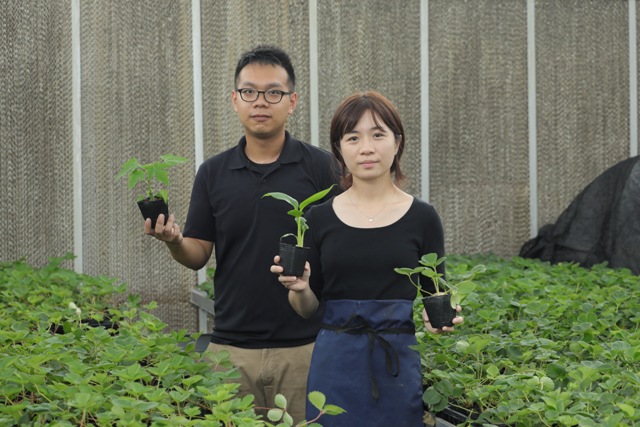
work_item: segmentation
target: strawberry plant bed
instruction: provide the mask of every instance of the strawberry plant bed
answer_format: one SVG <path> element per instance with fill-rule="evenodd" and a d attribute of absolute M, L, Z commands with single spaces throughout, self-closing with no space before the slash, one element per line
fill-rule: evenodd
<path fill-rule="evenodd" d="M 465 414 L 474 421 L 463 420 L 460 425 L 557 426 L 620 426 L 640 424 L 640 411 L 636 408 L 640 398 L 640 303 L 637 296 L 640 291 L 640 278 L 627 270 L 614 270 L 602 265 L 587 269 L 568 263 L 552 265 L 535 260 L 516 258 L 505 260 L 491 255 L 472 256 L 451 256 L 447 258 L 447 275 L 461 274 L 472 265 L 483 263 L 488 269 L 478 280 L 476 289 L 468 295 L 463 307 L 464 323 L 452 334 L 439 335 L 425 334 L 420 337 L 418 346 L 424 368 L 425 402 L 431 410 L 444 416 L 443 411 L 452 410 Z M 416 320 L 421 306 L 416 302 Z"/>
<path fill-rule="evenodd" d="M 211 364 L 232 368 L 227 354 L 207 352 L 205 361 L 199 335 L 188 336 L 185 331 L 162 332 L 168 326 L 150 313 L 156 306 L 153 302 L 143 307 L 136 296 L 130 296 L 126 303 L 116 306 L 111 298 L 126 290 L 113 279 L 83 275 L 61 268 L 60 264 L 73 257 L 56 258 L 43 268 L 35 268 L 22 261 L 0 263 L 0 381 L 2 388 L 0 398 L 0 425 L 59 426 L 126 426 L 194 425 L 207 426 L 230 425 L 261 426 L 272 425 L 261 420 L 253 411 L 251 397 L 241 399 L 236 396 L 237 385 L 229 382 L 239 376 L 234 370 L 214 372 Z M 108 318 L 109 325 L 102 324 Z"/>
<path fill-rule="evenodd" d="M 278 394 L 266 420 L 254 413 L 253 396 L 237 396 L 239 374 L 232 366 L 227 351 L 216 353 L 207 351 L 210 335 L 188 334 L 184 330 L 165 332 L 167 325 L 150 313 L 158 306 L 153 302 L 142 307 L 139 296 L 131 295 L 125 303 L 116 305 L 112 297 L 125 291 L 125 286 L 114 279 L 79 274 L 61 267 L 63 262 L 73 260 L 73 255 L 53 259 L 44 267 L 36 268 L 23 261 L 0 262 L 0 382 L 0 426 L 127 426 L 274 427 L 293 427 L 294 420 L 286 411 L 286 397 Z M 327 402 L 322 392 L 308 394 L 309 402 L 319 410 L 322 416 L 338 415 L 342 409 Z M 301 420 L 298 425 L 309 424 Z"/>

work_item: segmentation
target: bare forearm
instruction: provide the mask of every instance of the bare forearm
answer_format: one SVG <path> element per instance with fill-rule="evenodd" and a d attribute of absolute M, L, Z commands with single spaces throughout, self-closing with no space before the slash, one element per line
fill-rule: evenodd
<path fill-rule="evenodd" d="M 316 311 L 318 307 L 318 301 L 315 295 L 311 289 L 307 287 L 302 291 L 297 291 L 289 290 L 289 301 L 292 306 L 297 313 L 304 318 L 308 318 L 313 315 Z"/>
<path fill-rule="evenodd" d="M 178 243 L 173 243 L 165 242 L 172 256 L 176 261 L 185 266 L 194 270 L 197 270 L 205 266 L 211 254 L 213 246 L 212 242 L 209 242 L 197 239 L 185 237 Z"/>

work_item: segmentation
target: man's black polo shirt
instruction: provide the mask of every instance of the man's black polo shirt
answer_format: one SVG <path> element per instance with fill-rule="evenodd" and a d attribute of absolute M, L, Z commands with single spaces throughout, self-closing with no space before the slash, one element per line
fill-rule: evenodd
<path fill-rule="evenodd" d="M 278 160 L 263 173 L 264 165 L 256 166 L 245 155 L 246 138 L 241 138 L 238 145 L 205 161 L 199 168 L 194 184 L 186 224 L 182 235 L 213 242 L 216 260 L 215 283 L 215 317 L 212 341 L 221 344 L 230 344 L 245 348 L 261 348 L 297 346 L 313 342 L 318 331 L 319 316 L 306 320 L 299 316 L 289 304 L 286 290 L 269 270 L 278 251 L 279 238 L 286 233 L 295 233 L 296 227 L 294 218 L 286 213 L 292 208 L 287 203 L 270 197 L 261 198 L 267 192 L 284 192 L 300 201 L 338 182 L 331 153 L 292 138 L 287 131 L 284 146 Z"/>

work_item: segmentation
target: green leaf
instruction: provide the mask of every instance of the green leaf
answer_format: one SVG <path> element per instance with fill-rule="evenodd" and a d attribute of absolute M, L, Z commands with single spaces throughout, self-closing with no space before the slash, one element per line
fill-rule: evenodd
<path fill-rule="evenodd" d="M 455 293 L 456 294 L 452 294 L 450 298 L 450 304 L 451 308 L 456 309 L 457 306 L 462 302 L 463 296 L 463 295 Z"/>
<path fill-rule="evenodd" d="M 165 389 L 159 388 L 158 388 L 144 394 L 144 397 L 148 400 L 152 402 L 159 402 L 163 400 L 165 395 Z"/>
<path fill-rule="evenodd" d="M 283 416 L 284 412 L 282 409 L 280 409 L 273 408 L 268 411 L 267 416 L 270 421 L 276 422 L 280 420 Z"/>
<path fill-rule="evenodd" d="M 186 158 L 170 154 L 166 154 L 159 157 L 169 166 L 172 166 L 184 163 L 188 161 Z"/>
<path fill-rule="evenodd" d="M 429 388 L 424 392 L 423 397 L 423 401 L 428 404 L 431 405 L 436 405 L 441 402 L 443 396 L 435 389 L 433 388 Z"/>
<path fill-rule="evenodd" d="M 335 184 L 328 188 L 314 194 L 303 201 L 300 204 L 299 210 L 302 211 L 310 204 L 323 198 L 328 194 L 335 185 Z"/>
<path fill-rule="evenodd" d="M 153 176 L 160 182 L 168 186 L 169 184 L 169 179 L 167 170 L 163 168 L 161 169 L 159 168 L 154 170 Z"/>
<path fill-rule="evenodd" d="M 121 369 L 113 372 L 114 374 L 124 380 L 129 381 L 134 381 L 142 379 L 146 379 L 150 378 L 148 373 L 140 364 L 136 363 L 129 366 L 125 369 Z"/>
<path fill-rule="evenodd" d="M 278 200 L 284 201 L 288 203 L 296 210 L 298 210 L 298 205 L 299 207 L 298 201 L 293 198 L 290 196 L 284 193 L 278 192 L 274 192 L 270 193 L 267 193 L 262 196 L 263 198 L 266 197 L 272 197 Z"/>
<path fill-rule="evenodd" d="M 297 235 L 292 233 L 288 233 L 286 234 L 282 236 L 281 236 L 280 240 L 281 240 L 286 237 L 293 237 L 297 239 Z"/>
<path fill-rule="evenodd" d="M 186 415 L 192 418 L 197 416 L 201 414 L 201 412 L 200 408 L 196 407 L 188 407 L 190 408 L 185 408 L 184 411 Z"/>
<path fill-rule="evenodd" d="M 190 377 L 182 379 L 182 382 L 185 386 L 190 387 L 194 384 L 200 381 L 204 378 L 202 375 L 195 375 Z"/>
<path fill-rule="evenodd" d="M 74 397 L 69 403 L 72 406 L 77 407 L 82 409 L 86 409 L 90 407 L 91 405 L 92 398 L 92 394 L 88 393 L 77 393 Z"/>
<path fill-rule="evenodd" d="M 438 257 L 436 253 L 430 253 L 422 256 L 420 260 L 420 263 L 426 266 L 435 266 L 439 264 L 438 261 Z"/>
<path fill-rule="evenodd" d="M 324 410 L 327 415 L 335 416 L 344 413 L 346 413 L 346 410 L 338 406 L 330 404 L 328 404 L 324 406 Z"/>
<path fill-rule="evenodd" d="M 563 378 L 567 376 L 567 370 L 562 366 L 556 363 L 550 363 L 546 368 L 546 374 L 551 378 Z"/>
<path fill-rule="evenodd" d="M 470 293 L 475 290 L 476 286 L 476 283 L 469 281 L 465 282 L 463 282 L 457 285 L 456 288 L 456 293 L 464 295 L 466 295 Z"/>
<path fill-rule="evenodd" d="M 129 189 L 133 189 L 139 182 L 144 182 L 147 178 L 146 174 L 143 170 L 139 169 L 136 169 L 130 173 L 128 181 L 128 187 Z"/>
<path fill-rule="evenodd" d="M 278 393 L 275 397 L 275 405 L 279 408 L 286 409 L 287 407 L 287 400 L 284 395 Z"/>
<path fill-rule="evenodd" d="M 187 400 L 193 394 L 189 391 L 183 390 L 172 390 L 168 393 L 174 401 L 179 402 L 183 402 Z"/>
<path fill-rule="evenodd" d="M 488 377 L 493 379 L 494 378 L 498 377 L 500 374 L 500 372 L 496 365 L 492 364 L 486 369 L 486 370 Z"/>
<path fill-rule="evenodd" d="M 325 395 L 321 392 L 317 391 L 313 391 L 308 394 L 308 399 L 311 404 L 316 408 L 319 410 L 322 410 L 326 402 L 326 398 Z"/>
<path fill-rule="evenodd" d="M 630 417 L 633 417 L 635 414 L 635 409 L 633 406 L 623 403 L 615 403 L 616 407 L 617 406 Z"/>
<path fill-rule="evenodd" d="M 293 423 L 294 421 L 292 417 L 289 413 L 285 412 L 283 415 L 283 419 L 282 420 L 285 424 L 289 426 L 293 425 Z"/>
<path fill-rule="evenodd" d="M 479 265 L 476 265 L 472 268 L 471 273 L 475 274 L 484 273 L 486 270 L 486 266 L 481 264 L 477 264 Z"/>
<path fill-rule="evenodd" d="M 309 227 L 305 218 L 301 216 L 301 217 L 296 218 L 296 222 L 298 226 L 298 229 L 303 235 L 305 231 L 309 229 Z"/>
<path fill-rule="evenodd" d="M 424 267 L 420 267 L 412 268 L 402 267 L 404 268 L 396 268 L 393 270 L 397 273 L 407 275 L 411 275 L 422 272 L 424 269 Z"/>
<path fill-rule="evenodd" d="M 297 219 L 298 218 L 302 217 L 303 212 L 300 210 L 296 209 L 292 209 L 287 212 L 288 215 L 292 216 Z"/>
<path fill-rule="evenodd" d="M 163 199 L 166 202 L 164 203 L 168 203 L 168 191 L 165 189 L 163 189 L 159 191 L 156 194 L 156 196 Z"/>
<path fill-rule="evenodd" d="M 122 165 L 121 169 L 116 176 L 115 180 L 119 179 L 124 176 L 129 174 L 134 170 L 140 166 L 137 159 L 135 158 L 131 158 Z"/>

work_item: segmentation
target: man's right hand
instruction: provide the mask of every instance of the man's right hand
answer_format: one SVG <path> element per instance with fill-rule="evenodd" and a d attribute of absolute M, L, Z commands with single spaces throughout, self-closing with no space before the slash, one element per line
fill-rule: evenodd
<path fill-rule="evenodd" d="M 213 242 L 198 239 L 190 237 L 185 238 L 182 233 L 180 227 L 176 224 L 174 215 L 170 214 L 165 224 L 164 214 L 160 214 L 157 219 L 155 228 L 151 229 L 151 219 L 146 219 L 144 225 L 145 234 L 152 236 L 161 241 L 165 242 L 173 258 L 182 265 L 194 270 L 198 270 L 204 267 L 212 254 L 213 246 Z"/>
<path fill-rule="evenodd" d="M 165 219 L 164 214 L 160 214 L 157 219 L 155 228 L 151 229 L 151 218 L 146 218 L 144 225 L 144 230 L 145 234 L 150 235 L 168 244 L 175 245 L 179 245 L 184 239 L 179 226 L 175 221 L 174 214 L 170 214 L 165 224 Z"/>

